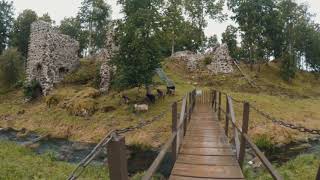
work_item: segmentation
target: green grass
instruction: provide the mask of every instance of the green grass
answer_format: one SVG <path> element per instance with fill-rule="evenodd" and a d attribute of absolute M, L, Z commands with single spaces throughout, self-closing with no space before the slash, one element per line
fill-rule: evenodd
<path fill-rule="evenodd" d="M 62 179 L 66 179 L 75 167 L 75 165 L 63 162 L 59 162 L 54 159 L 52 155 L 48 154 L 42 155 L 38 155 L 26 148 L 21 147 L 10 142 L 0 141 L 0 179 L 10 180 L 23 179 L 55 179 L 53 180 Z M 80 179 L 109 179 L 107 170 L 103 167 L 97 167 L 89 166 L 82 175 Z"/>
<path fill-rule="evenodd" d="M 301 155 L 294 159 L 277 168 L 277 170 L 285 180 L 304 180 L 311 179 L 309 180 L 315 179 L 316 175 L 319 165 L 319 161 L 320 159 L 314 155 Z M 265 170 L 256 174 L 252 171 L 252 170 L 248 169 L 245 172 L 246 178 L 250 180 L 272 180 L 272 177 Z"/>

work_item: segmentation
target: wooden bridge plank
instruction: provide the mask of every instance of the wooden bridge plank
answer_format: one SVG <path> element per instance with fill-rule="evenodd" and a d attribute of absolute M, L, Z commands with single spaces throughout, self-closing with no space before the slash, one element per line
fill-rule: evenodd
<path fill-rule="evenodd" d="M 177 161 L 177 163 L 185 164 L 204 165 L 209 165 L 226 166 L 234 166 L 238 165 L 235 156 L 208 156 L 190 155 L 180 155 Z"/>
<path fill-rule="evenodd" d="M 204 142 L 188 141 L 184 140 L 184 142 L 182 144 L 182 148 L 231 148 L 230 144 L 229 144 L 222 142 Z"/>
<path fill-rule="evenodd" d="M 225 178 L 225 179 L 229 178 L 233 178 L 235 179 L 240 178 L 244 178 L 240 167 L 238 166 L 216 166 L 198 165 L 186 164 L 176 163 L 172 172 L 172 175 L 176 175 L 192 177 L 209 178 Z"/>
<path fill-rule="evenodd" d="M 187 129 L 186 135 L 183 140 L 182 145 L 170 177 L 171 180 L 196 180 L 217 179 L 215 180 L 224 179 L 233 179 L 235 180 L 244 179 L 241 169 L 236 159 L 236 155 L 232 150 L 231 146 L 228 142 L 227 136 L 225 134 L 224 130 L 220 125 L 215 115 L 212 111 L 208 104 L 197 104 L 194 112 L 192 115 L 190 123 Z"/>
<path fill-rule="evenodd" d="M 227 148 L 182 148 L 179 154 L 199 155 L 208 156 L 230 156 L 235 155 L 231 149 Z"/>

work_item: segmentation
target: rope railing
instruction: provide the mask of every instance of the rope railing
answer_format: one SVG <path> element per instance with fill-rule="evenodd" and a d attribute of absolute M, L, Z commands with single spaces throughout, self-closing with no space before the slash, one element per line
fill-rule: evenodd
<path fill-rule="evenodd" d="M 110 131 L 93 149 L 77 166 L 68 177 L 68 180 L 75 180 L 79 178 L 87 167 L 102 150 L 107 146 L 109 142 L 117 136 L 119 136 L 126 133 L 141 129 L 146 126 L 152 124 L 152 123 L 161 119 L 168 113 L 170 109 L 167 109 L 158 115 L 146 121 L 141 122 L 134 126 L 131 126 L 124 128 Z"/>
<path fill-rule="evenodd" d="M 308 133 L 314 135 L 320 135 L 320 129 L 314 129 L 305 127 L 300 125 L 296 125 L 292 123 L 289 123 L 289 121 L 281 119 L 282 118 L 277 118 L 261 110 L 255 106 L 251 104 L 250 103 L 250 108 L 257 112 L 260 115 L 265 118 L 269 120 L 273 123 L 281 126 L 287 128 L 298 131 L 302 133 Z M 240 103 L 245 103 L 245 101 L 238 100 L 230 96 L 226 93 L 224 92 L 220 92 L 223 94 L 230 97 L 233 101 L 233 102 Z M 224 111 L 223 111 L 224 113 L 226 112 Z"/>
<path fill-rule="evenodd" d="M 243 168 L 245 154 L 246 152 L 246 145 L 248 144 L 249 146 L 264 165 L 273 178 L 273 179 L 280 180 L 284 179 L 280 175 L 274 168 L 267 158 L 265 156 L 253 142 L 248 134 L 250 106 L 249 102 L 243 102 L 243 109 L 242 128 L 238 127 L 236 122 L 236 118 L 233 106 L 233 102 L 234 102 L 233 98 L 229 96 L 225 93 L 217 92 L 219 91 L 214 91 L 212 106 L 214 107 L 214 111 L 218 113 L 218 119 L 221 120 L 220 113 L 222 112 L 226 115 L 226 119 L 225 130 L 226 136 L 228 136 L 229 126 L 229 121 L 231 122 L 233 133 L 233 138 L 235 146 L 236 154 L 237 159 L 241 168 Z M 226 95 L 226 110 L 224 111 L 221 106 L 222 95 Z M 240 102 L 242 101 L 237 101 Z"/>
<path fill-rule="evenodd" d="M 120 136 L 126 133 L 141 129 L 146 126 L 152 124 L 152 123 L 161 119 L 172 109 L 170 107 L 158 115 L 151 118 L 151 119 L 141 122 L 136 125 L 120 129 L 110 131 L 94 148 L 77 166 L 68 177 L 68 180 L 74 180 L 78 179 L 89 165 L 94 159 L 104 149 L 102 148 L 107 148 L 108 163 L 110 179 L 113 180 L 128 180 L 127 160 L 126 159 L 125 142 L 124 137 Z M 174 131 L 172 136 L 161 151 L 159 155 L 156 160 L 150 168 L 150 171 L 147 171 L 145 177 L 151 176 L 153 175 L 163 159 L 165 154 L 170 146 L 176 146 L 176 150 L 179 149 L 182 142 L 182 139 L 185 134 L 187 125 L 190 119 L 191 114 L 195 105 L 195 94 L 196 96 L 195 90 L 189 93 L 185 97 L 174 102 L 175 107 L 178 103 L 182 102 L 182 105 L 179 123 L 177 120 L 178 116 L 177 112 L 177 108 L 175 108 L 176 126 L 176 131 Z"/>

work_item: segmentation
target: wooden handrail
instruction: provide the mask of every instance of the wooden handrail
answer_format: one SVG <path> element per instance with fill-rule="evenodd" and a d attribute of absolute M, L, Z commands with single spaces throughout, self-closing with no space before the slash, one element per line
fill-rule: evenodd
<path fill-rule="evenodd" d="M 228 98 L 229 112 L 231 117 L 231 121 L 233 125 L 234 133 L 234 139 L 236 150 L 237 159 L 239 159 L 240 145 L 239 135 L 238 132 L 236 123 L 235 112 L 234 112 L 232 99 L 229 96 Z M 221 107 L 220 108 L 221 110 Z"/>
<path fill-rule="evenodd" d="M 161 149 L 160 153 L 159 154 L 155 160 L 146 172 L 142 179 L 143 180 L 150 180 L 154 174 L 155 174 L 164 158 L 166 153 L 169 151 L 170 147 L 175 148 L 171 146 L 176 144 L 177 148 L 173 149 L 173 153 L 175 153 L 180 150 L 180 146 L 183 140 L 184 133 L 182 133 L 182 136 L 180 140 L 181 132 L 182 130 L 186 128 L 188 122 L 188 118 L 187 115 L 189 115 L 190 116 L 193 111 L 193 110 L 195 103 L 195 90 L 194 90 L 190 93 L 189 93 L 184 97 L 182 102 L 180 115 L 179 122 L 176 122 L 174 118 L 176 118 L 176 109 L 176 105 L 177 103 L 175 102 L 172 107 L 173 109 L 173 113 L 172 117 L 173 119 L 173 123 L 178 123 L 172 125 L 172 129 L 173 129 L 171 137 L 169 139 Z M 189 105 L 187 105 L 187 100 L 189 96 Z M 175 154 L 174 157 L 174 161 L 176 160 Z"/>
<path fill-rule="evenodd" d="M 243 135 L 251 148 L 255 153 L 260 160 L 264 165 L 268 171 L 272 176 L 274 179 L 279 180 L 283 180 L 283 179 L 278 172 L 274 169 L 272 165 L 269 161 L 265 156 L 259 149 L 252 141 L 248 135 L 244 133 Z"/>
<path fill-rule="evenodd" d="M 249 144 L 249 146 L 253 151 L 255 154 L 264 165 L 273 178 L 274 179 L 279 180 L 283 180 L 283 178 L 274 168 L 270 162 L 266 157 L 253 142 L 250 138 L 247 132 L 248 131 L 249 111 L 249 103 L 245 102 L 244 105 L 243 119 L 242 128 L 238 127 L 236 123 L 236 118 L 233 106 L 233 103 L 232 98 L 227 95 L 226 96 L 226 111 L 223 110 L 221 106 L 221 100 L 219 96 L 219 102 L 217 102 L 216 95 L 222 93 L 218 91 L 213 91 L 215 92 L 213 95 L 215 100 L 213 100 L 213 109 L 217 109 L 226 115 L 226 125 L 225 130 L 227 137 L 228 135 L 229 121 L 231 122 L 234 132 L 234 139 L 236 148 L 237 158 L 241 167 L 242 167 L 244 159 L 245 152 L 245 148 L 246 144 Z M 237 133 L 240 133 L 241 137 L 241 142 L 240 144 L 239 138 L 239 134 Z M 320 177 L 320 166 L 319 169 L 319 174 L 318 174 Z M 220 115 L 219 117 L 218 115 L 219 119 L 220 121 Z"/>
<path fill-rule="evenodd" d="M 146 172 L 142 179 L 143 180 L 150 180 L 155 173 L 158 169 L 165 156 L 165 155 L 171 146 L 173 142 L 177 135 L 177 132 L 174 132 L 172 136 L 170 138 L 162 148 L 159 154 L 148 170 Z"/>

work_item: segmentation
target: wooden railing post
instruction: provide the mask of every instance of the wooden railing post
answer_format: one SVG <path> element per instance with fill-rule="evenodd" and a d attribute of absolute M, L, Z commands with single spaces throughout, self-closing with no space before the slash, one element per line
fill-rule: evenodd
<path fill-rule="evenodd" d="M 217 92 L 215 89 L 214 94 L 214 110 L 216 113 L 217 109 L 217 96 L 216 98 L 217 94 Z"/>
<path fill-rule="evenodd" d="M 177 102 L 174 102 L 172 105 L 172 133 L 178 132 L 177 131 Z M 175 137 L 172 144 L 172 154 L 173 162 L 175 162 L 177 157 L 177 136 L 175 136 Z"/>
<path fill-rule="evenodd" d="M 125 137 L 121 137 L 116 135 L 115 136 L 109 143 L 107 147 L 107 153 L 108 159 L 109 175 L 111 180 L 128 180 L 127 158 L 125 143 Z"/>
<path fill-rule="evenodd" d="M 319 165 L 318 171 L 316 176 L 316 180 L 320 180 L 320 167 Z"/>
<path fill-rule="evenodd" d="M 184 132 L 183 136 L 187 135 L 186 134 L 188 122 L 187 124 L 188 121 L 188 118 L 190 114 L 188 112 L 188 105 L 187 104 L 189 103 L 186 103 L 185 106 L 185 113 L 183 121 L 184 125 Z M 186 99 L 188 99 L 187 96 Z"/>
<path fill-rule="evenodd" d="M 239 161 L 240 167 L 243 168 L 243 165 L 245 156 L 246 144 L 246 140 L 244 136 L 245 133 L 246 135 L 248 131 L 249 119 L 250 107 L 248 102 L 245 102 L 243 108 L 243 114 L 242 131 L 240 144 Z"/>
<path fill-rule="evenodd" d="M 221 101 L 222 97 L 221 99 L 221 93 L 219 90 L 219 101 L 218 114 L 218 119 L 220 122 L 221 118 L 221 103 L 222 105 Z"/>
<path fill-rule="evenodd" d="M 229 107 L 228 97 L 226 94 L 226 117 L 225 132 L 226 136 L 228 137 L 229 123 L 229 118 L 230 114 Z"/>

